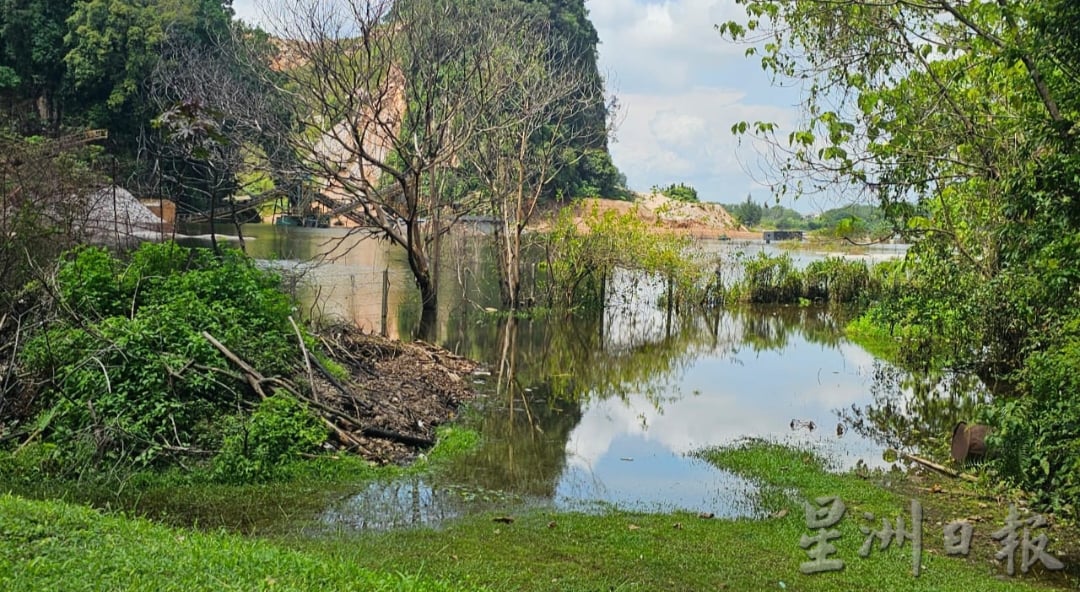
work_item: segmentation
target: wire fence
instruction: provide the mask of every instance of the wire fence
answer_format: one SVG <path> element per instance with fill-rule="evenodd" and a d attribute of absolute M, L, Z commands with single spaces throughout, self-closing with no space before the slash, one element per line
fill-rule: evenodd
<path fill-rule="evenodd" d="M 377 331 L 384 336 L 397 336 L 398 330 L 393 320 L 397 318 L 402 307 L 415 301 L 415 281 L 409 269 L 356 269 L 351 266 L 344 269 L 338 266 L 329 265 L 325 266 L 314 266 L 306 270 L 297 290 L 301 300 L 310 303 L 309 313 L 312 317 L 345 321 L 371 332 Z"/>

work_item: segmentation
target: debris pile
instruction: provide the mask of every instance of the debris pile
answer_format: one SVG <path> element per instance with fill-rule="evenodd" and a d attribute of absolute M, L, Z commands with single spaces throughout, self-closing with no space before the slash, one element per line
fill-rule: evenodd
<path fill-rule="evenodd" d="M 311 409 L 320 415 L 340 447 L 379 463 L 402 462 L 434 444 L 436 427 L 456 417 L 457 407 L 474 395 L 471 383 L 463 378 L 476 370 L 476 363 L 436 346 L 422 342 L 406 343 L 390 340 L 350 326 L 336 326 L 325 331 L 318 337 L 325 355 L 343 368 L 347 376 L 330 368 L 309 352 L 304 352 L 309 366 L 311 389 L 304 389 L 284 378 L 263 376 L 208 333 L 203 335 L 244 373 L 250 385 L 261 396 L 268 396 L 273 388 L 281 388 L 307 403 Z"/>

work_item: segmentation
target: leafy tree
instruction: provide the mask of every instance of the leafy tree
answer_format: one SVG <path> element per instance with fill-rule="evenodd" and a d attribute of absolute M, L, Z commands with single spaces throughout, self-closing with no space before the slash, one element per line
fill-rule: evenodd
<path fill-rule="evenodd" d="M 67 31 L 64 41 L 68 48 L 64 59 L 76 103 L 81 105 L 81 120 L 87 126 L 109 128 L 115 147 L 132 155 L 139 132 L 148 127 L 150 119 L 157 115 L 147 101 L 143 90 L 167 40 L 176 37 L 191 45 L 209 46 L 216 40 L 227 37 L 232 14 L 229 1 L 212 0 L 79 0 L 67 22 Z"/>
<path fill-rule="evenodd" d="M 752 201 L 749 194 L 745 202 L 738 204 L 729 204 L 724 206 L 738 221 L 742 225 L 748 227 L 752 227 L 756 226 L 761 222 L 763 213 L 763 208 L 758 204 Z"/>
<path fill-rule="evenodd" d="M 73 0 L 4 0 L 0 5 L 0 92 L 13 103 L 30 102 L 37 117 L 23 131 L 36 134 L 42 127 L 54 129 L 60 124 L 62 96 L 66 88 L 66 69 L 63 61 L 65 49 L 64 38 L 67 32 L 67 22 L 74 4 Z"/>
<path fill-rule="evenodd" d="M 721 33 L 739 39 L 765 42 L 749 50 L 775 78 L 806 80 L 805 124 L 781 138 L 775 125 L 765 122 L 737 124 L 735 130 L 762 134 L 784 153 L 779 192 L 815 187 L 852 189 L 876 197 L 898 230 L 914 242 L 905 267 L 905 286 L 871 310 L 874 321 L 893 330 L 909 360 L 976 372 L 996 390 L 1022 396 L 1019 404 L 999 397 L 992 407 L 1001 442 L 1024 452 L 1023 459 L 997 466 L 1008 477 L 1031 488 L 1047 490 L 1046 504 L 1076 510 L 1080 479 L 1080 450 L 1048 447 L 1046 434 L 1074 441 L 1080 432 L 1064 410 L 1077 408 L 1076 390 L 1046 376 L 1061 376 L 1074 354 L 1041 355 L 1049 346 L 1073 353 L 1071 332 L 1080 298 L 1080 260 L 1073 255 L 1080 246 L 1080 156 L 1075 139 L 1075 122 L 1080 116 L 1080 77 L 1074 65 L 1077 58 L 1076 5 L 1068 0 L 891 2 L 763 1 L 739 0 L 747 9 L 747 21 L 720 24 Z"/>

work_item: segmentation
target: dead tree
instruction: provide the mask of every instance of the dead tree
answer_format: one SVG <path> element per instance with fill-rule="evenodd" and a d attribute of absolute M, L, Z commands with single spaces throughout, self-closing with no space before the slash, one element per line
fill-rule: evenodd
<path fill-rule="evenodd" d="M 336 203 L 353 204 L 369 226 L 365 230 L 403 248 L 422 298 L 424 317 L 432 320 L 437 306 L 436 281 L 438 238 L 463 216 L 474 210 L 478 202 L 467 197 L 451 199 L 441 190 L 446 175 L 461 166 L 463 152 L 485 128 L 481 114 L 488 110 L 485 102 L 498 102 L 509 79 L 484 75 L 501 50 L 518 37 L 525 18 L 508 6 L 438 1 L 348 0 L 330 3 L 319 0 L 290 0 L 269 16 L 271 32 L 282 41 L 277 67 L 289 81 L 279 87 L 291 97 L 300 131 L 290 139 L 304 169 Z"/>
<path fill-rule="evenodd" d="M 494 242 L 497 256 L 502 303 L 515 311 L 521 304 L 523 234 L 549 184 L 567 167 L 577 163 L 564 157 L 570 149 L 595 136 L 595 131 L 579 124 L 582 115 L 595 109 L 595 96 L 603 93 L 602 80 L 587 76 L 575 65 L 579 59 L 565 42 L 552 37 L 547 22 L 536 21 L 523 31 L 514 44 L 508 46 L 489 64 L 488 77 L 504 79 L 497 85 L 502 91 L 495 101 L 478 100 L 477 111 L 482 114 L 482 133 L 477 134 L 462 156 L 479 182 L 486 207 L 495 220 Z"/>

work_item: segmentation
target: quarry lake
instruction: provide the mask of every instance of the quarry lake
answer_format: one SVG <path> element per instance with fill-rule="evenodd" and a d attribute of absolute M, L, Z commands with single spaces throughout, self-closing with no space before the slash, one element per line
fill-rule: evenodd
<path fill-rule="evenodd" d="M 484 365 L 470 377 L 480 394 L 459 420 L 482 435 L 479 446 L 432 473 L 389 482 L 365 483 L 343 494 L 315 520 L 316 529 L 378 529 L 432 524 L 477 510 L 511 513 L 526 508 L 591 511 L 613 508 L 641 511 L 684 510 L 725 517 L 757 515 L 754 484 L 697 460 L 694 451 L 755 438 L 798 444 L 821 452 L 839 468 L 887 467 L 886 448 L 916 449 L 932 438 L 942 439 L 984 393 L 962 377 L 912 375 L 881 361 L 842 334 L 850 312 L 819 306 L 758 306 L 669 315 L 657 302 L 658 286 L 614 277 L 604 314 L 511 319 L 490 312 L 498 297 L 482 271 L 484 250 L 476 236 L 453 240 L 440 273 L 439 324 L 427 339 Z M 346 235 L 343 229 L 309 229 L 254 225 L 244 227 L 249 254 L 295 276 L 297 292 L 309 312 L 411 340 L 419 318 L 419 304 L 404 257 L 385 243 Z M 777 248 L 757 242 L 709 242 L 703 248 L 722 256 Z M 891 247 L 859 255 L 870 258 L 894 257 L 901 251 Z M 792 255 L 800 266 L 823 255 L 798 251 Z"/>

